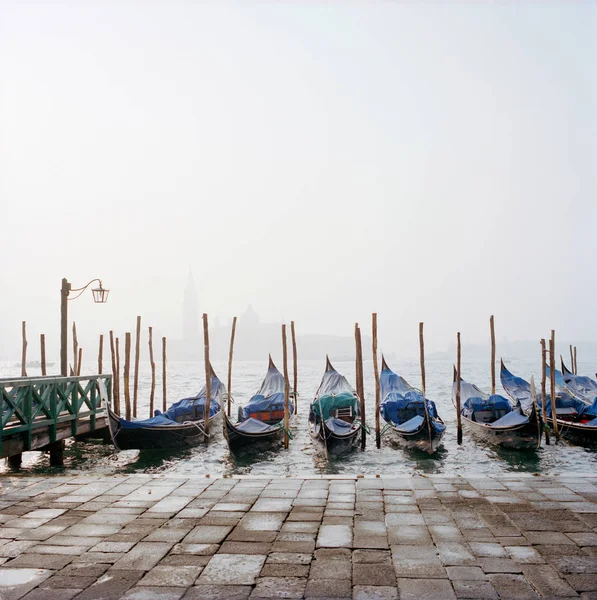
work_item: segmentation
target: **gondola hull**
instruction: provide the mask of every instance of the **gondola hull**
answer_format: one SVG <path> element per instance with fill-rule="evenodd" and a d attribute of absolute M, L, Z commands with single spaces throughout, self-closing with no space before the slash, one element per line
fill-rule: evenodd
<path fill-rule="evenodd" d="M 247 432 L 240 429 L 231 422 L 227 415 L 224 415 L 224 434 L 227 440 L 230 450 L 235 450 L 249 446 L 258 446 L 260 450 L 269 447 L 273 447 L 282 443 L 284 439 L 284 430 L 281 426 L 271 430 L 263 432 Z M 291 425 L 294 416 L 292 414 L 289 419 Z"/>
<path fill-rule="evenodd" d="M 525 449 L 536 448 L 540 442 L 540 426 L 533 415 L 529 420 L 529 422 L 518 426 L 508 427 L 492 427 L 488 425 L 475 422 L 462 415 L 462 422 L 468 429 L 475 438 L 492 445 L 507 449 Z"/>
<path fill-rule="evenodd" d="M 587 446 L 597 446 L 597 426 L 584 426 L 577 423 L 573 423 L 569 421 L 558 419 L 557 422 L 559 435 L 562 439 L 570 441 L 576 444 Z M 553 420 L 549 416 L 546 420 L 553 433 Z"/>
<path fill-rule="evenodd" d="M 391 444 L 407 448 L 416 449 L 424 452 L 431 453 L 436 452 L 442 440 L 444 431 L 438 431 L 433 427 L 430 435 L 429 430 L 425 423 L 417 430 L 413 432 L 406 433 L 397 429 L 395 425 L 387 422 L 387 428 L 384 434 Z"/>
<path fill-rule="evenodd" d="M 360 423 L 355 424 L 346 434 L 340 435 L 328 428 L 324 423 L 323 428 L 319 422 L 309 422 L 310 435 L 314 441 L 324 446 L 328 452 L 340 452 L 351 449 L 360 443 L 361 437 L 361 428 Z"/>
<path fill-rule="evenodd" d="M 131 449 L 148 450 L 182 449 L 194 447 L 206 442 L 207 438 L 204 431 L 204 420 L 176 425 L 145 427 L 134 429 L 125 429 L 121 426 L 119 416 L 108 407 L 108 422 L 112 440 L 116 448 L 120 450 L 127 450 Z M 221 410 L 210 418 L 210 437 L 220 429 Z"/>

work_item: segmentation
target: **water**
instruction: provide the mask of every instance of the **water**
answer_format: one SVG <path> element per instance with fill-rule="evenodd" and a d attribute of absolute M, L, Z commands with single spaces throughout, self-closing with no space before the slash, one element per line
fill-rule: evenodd
<path fill-rule="evenodd" d="M 524 472 L 549 474 L 570 473 L 594 473 L 597 468 L 597 451 L 564 442 L 528 451 L 509 451 L 496 449 L 475 440 L 465 432 L 462 446 L 456 444 L 456 416 L 451 401 L 452 361 L 430 359 L 426 365 L 428 397 L 436 401 L 439 413 L 448 426 L 440 449 L 432 456 L 413 450 L 396 449 L 385 444 L 378 451 L 373 436 L 368 437 L 366 451 L 357 450 L 329 461 L 313 446 L 307 424 L 308 406 L 319 384 L 324 368 L 324 361 L 300 361 L 298 413 L 289 450 L 253 452 L 249 449 L 236 455 L 230 453 L 220 430 L 209 445 L 183 451 L 163 452 L 116 451 L 112 446 L 95 442 L 67 444 L 64 468 L 50 468 L 48 455 L 38 452 L 24 453 L 22 470 L 24 474 L 44 474 L 49 472 L 123 474 L 140 472 L 151 473 L 172 473 L 187 476 L 221 475 L 306 476 L 316 474 L 349 474 L 379 475 L 429 473 L 497 475 L 510 472 Z M 196 362 L 169 362 L 168 367 L 168 403 L 199 392 L 204 380 L 204 364 Z M 234 362 L 232 393 L 234 400 L 232 415 L 258 389 L 267 367 L 267 360 Z M 486 390 L 490 388 L 489 365 L 484 361 L 463 364 L 463 377 Z M 148 416 L 150 373 L 149 363 L 141 363 L 139 389 L 139 417 Z M 368 424 L 374 428 L 374 383 L 372 361 L 366 361 L 364 366 Z M 418 361 L 400 361 L 389 365 L 415 386 L 421 386 Z M 511 371 L 526 378 L 538 371 L 539 365 L 532 361 L 513 360 L 507 364 Z M 354 362 L 337 361 L 333 365 L 352 382 L 356 379 Z M 12 363 L 0 363 L 0 377 L 18 376 L 21 370 Z M 227 377 L 227 364 L 216 360 L 213 367 L 224 382 Z M 161 403 L 161 381 L 159 365 L 156 391 L 156 407 Z M 96 363 L 85 363 L 82 372 L 92 373 L 97 370 Z M 580 363 L 579 372 L 593 373 L 593 365 Z M 4 460 L 0 465 L 0 474 L 11 472 Z M 38 375 L 37 369 L 31 369 L 30 376 Z M 49 374 L 56 373 L 56 364 Z"/>

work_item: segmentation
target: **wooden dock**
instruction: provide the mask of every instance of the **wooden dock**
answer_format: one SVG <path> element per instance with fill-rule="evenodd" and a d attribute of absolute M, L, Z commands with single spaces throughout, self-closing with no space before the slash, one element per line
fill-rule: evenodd
<path fill-rule="evenodd" d="M 0 458 L 8 458 L 12 465 L 19 465 L 22 452 L 34 450 L 50 450 L 52 464 L 61 464 L 63 443 L 66 439 L 95 432 L 99 435 L 105 435 L 107 424 L 104 406 L 111 400 L 111 375 L 95 375 L 90 376 L 24 378 L 0 379 Z"/>

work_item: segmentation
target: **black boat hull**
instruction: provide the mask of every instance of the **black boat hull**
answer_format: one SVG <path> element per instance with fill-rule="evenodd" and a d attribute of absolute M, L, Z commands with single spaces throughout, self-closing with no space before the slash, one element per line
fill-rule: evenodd
<path fill-rule="evenodd" d="M 204 443 L 207 439 L 204 430 L 204 420 L 176 425 L 145 427 L 137 429 L 125 429 L 121 427 L 119 416 L 108 407 L 109 427 L 113 443 L 117 449 L 122 450 L 136 449 L 141 450 L 157 450 L 190 448 Z M 210 438 L 221 428 L 220 422 L 222 410 L 210 418 Z"/>
<path fill-rule="evenodd" d="M 430 437 L 429 429 L 425 423 L 417 430 L 411 433 L 407 433 L 397 430 L 395 426 L 387 422 L 387 428 L 384 434 L 390 443 L 399 446 L 418 450 L 429 453 L 434 453 L 438 449 L 443 437 L 444 431 L 439 432 L 433 428 Z"/>
<path fill-rule="evenodd" d="M 559 434 L 562 439 L 571 441 L 576 444 L 590 446 L 597 446 L 597 427 L 589 427 L 583 426 L 560 419 L 557 420 Z M 548 417 L 547 422 L 553 434 L 553 422 L 552 418 Z"/>
<path fill-rule="evenodd" d="M 349 432 L 343 435 L 338 435 L 332 431 L 324 424 L 322 428 L 319 422 L 314 423 L 310 421 L 309 425 L 310 431 L 310 435 L 314 441 L 326 447 L 327 452 L 334 451 L 339 452 L 349 450 L 359 444 L 361 439 L 361 427 L 360 422 L 353 426 Z"/>
<path fill-rule="evenodd" d="M 224 415 L 224 434 L 228 443 L 230 450 L 234 450 L 248 446 L 258 445 L 260 449 L 264 449 L 270 446 L 276 446 L 283 442 L 284 438 L 284 430 L 281 426 L 274 430 L 255 433 L 249 433 L 238 429 L 230 420 L 227 415 Z M 290 425 L 292 425 L 294 414 L 289 417 Z"/>
<path fill-rule="evenodd" d="M 536 448 L 540 443 L 540 425 L 535 417 L 531 416 L 528 423 L 519 426 L 509 427 L 493 428 L 487 425 L 475 422 L 462 415 L 462 422 L 474 437 L 482 441 L 502 448 L 511 449 L 525 449 Z"/>

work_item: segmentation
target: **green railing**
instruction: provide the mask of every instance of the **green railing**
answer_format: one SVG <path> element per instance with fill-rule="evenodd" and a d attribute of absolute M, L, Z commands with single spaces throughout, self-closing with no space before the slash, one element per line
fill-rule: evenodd
<path fill-rule="evenodd" d="M 21 434 L 25 450 L 31 450 L 33 438 L 38 434 L 49 433 L 49 444 L 57 440 L 57 428 L 64 423 L 69 423 L 71 436 L 77 435 L 80 421 L 84 419 L 89 421 L 89 430 L 96 430 L 96 417 L 104 415 L 104 406 L 111 402 L 111 375 L 96 375 L 92 376 L 22 378 L 0 379 L 0 455 L 2 455 L 2 439 Z"/>

